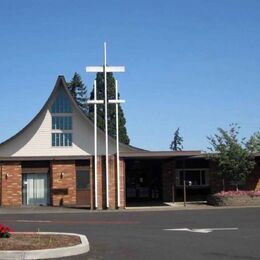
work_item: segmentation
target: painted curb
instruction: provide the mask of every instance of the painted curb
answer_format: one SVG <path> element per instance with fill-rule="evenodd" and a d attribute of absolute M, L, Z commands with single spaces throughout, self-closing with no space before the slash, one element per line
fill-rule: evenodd
<path fill-rule="evenodd" d="M 82 243 L 74 246 L 48 249 L 36 250 L 21 250 L 11 251 L 12 250 L 5 251 L 1 251 L 0 249 L 0 259 L 5 260 L 11 260 L 32 259 L 42 259 L 59 258 L 69 256 L 79 255 L 80 254 L 87 253 L 90 249 L 88 240 L 86 236 L 81 234 L 71 233 L 49 232 L 38 232 L 41 234 L 65 235 L 71 235 L 80 237 Z M 26 234 L 35 234 L 35 232 L 15 232 L 13 233 Z"/>

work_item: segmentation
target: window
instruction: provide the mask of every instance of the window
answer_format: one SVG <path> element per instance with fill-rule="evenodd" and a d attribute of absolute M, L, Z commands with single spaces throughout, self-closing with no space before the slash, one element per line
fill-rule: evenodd
<path fill-rule="evenodd" d="M 72 109 L 70 101 L 67 95 L 66 95 L 64 91 L 59 91 L 59 92 L 56 99 L 53 104 L 51 108 L 51 112 L 54 113 L 72 113 Z"/>
<path fill-rule="evenodd" d="M 208 173 L 207 169 L 187 169 L 185 170 L 178 170 L 177 172 L 176 181 L 176 185 L 182 186 L 184 182 L 184 173 L 185 175 L 185 180 L 191 182 L 191 186 L 205 186 L 209 185 L 208 178 Z"/>
<path fill-rule="evenodd" d="M 65 146 L 72 146 L 72 133 L 52 133 L 52 146 L 56 147 Z"/>
<path fill-rule="evenodd" d="M 55 130 L 72 130 L 72 117 L 70 116 L 52 116 L 52 129 Z"/>
<path fill-rule="evenodd" d="M 51 108 L 52 118 L 52 146 L 55 147 L 71 147 L 72 145 L 72 115 L 67 115 L 72 113 L 72 106 L 68 96 L 67 95 L 62 89 L 58 93 L 56 98 Z"/>

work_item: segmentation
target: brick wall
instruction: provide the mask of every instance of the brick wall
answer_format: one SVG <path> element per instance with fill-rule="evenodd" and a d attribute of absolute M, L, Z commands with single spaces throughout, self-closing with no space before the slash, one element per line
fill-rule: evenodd
<path fill-rule="evenodd" d="M 118 188 L 117 179 L 117 165 L 116 156 L 110 156 L 109 159 L 109 199 L 110 209 L 114 209 L 118 208 L 118 201 L 117 192 Z M 125 206 L 125 167 L 124 160 L 121 159 L 119 162 L 120 172 L 120 177 L 119 175 L 120 183 L 120 208 L 124 208 Z"/>
<path fill-rule="evenodd" d="M 98 209 L 102 209 L 105 208 L 106 203 L 105 196 L 105 158 L 101 156 L 98 156 L 97 159 L 97 193 L 98 205 Z"/>
<path fill-rule="evenodd" d="M 93 211 L 94 207 L 94 195 L 95 197 L 94 190 L 94 161 L 92 160 L 90 160 L 89 175 L 90 173 L 90 207 Z"/>
<path fill-rule="evenodd" d="M 230 185 L 230 183 L 228 180 L 224 180 L 224 183 L 220 175 L 218 175 L 218 166 L 216 162 L 210 162 L 210 173 L 209 171 L 210 183 L 211 193 L 214 193 L 222 191 L 223 189 L 227 191 L 228 190 L 234 190 L 235 186 L 234 185 Z M 242 190 L 260 190 L 260 160 L 258 159 L 257 159 L 255 168 L 253 172 L 248 176 L 246 181 L 245 184 L 238 186 Z"/>
<path fill-rule="evenodd" d="M 247 181 L 247 188 L 250 190 L 260 190 L 260 159 L 259 157 L 256 161 L 255 169 L 254 169 L 253 173 L 248 176 Z"/>
<path fill-rule="evenodd" d="M 166 161 L 162 162 L 162 190 L 163 192 L 162 197 L 163 201 L 168 202 L 174 201 L 174 188 L 175 170 L 175 161 L 173 160 L 169 161 Z"/>
<path fill-rule="evenodd" d="M 22 172 L 21 163 L 19 162 L 7 162 L 2 164 L 1 171 L 1 185 L 2 189 L 1 196 L 1 205 L 4 206 L 20 206 L 22 203 Z"/>
<path fill-rule="evenodd" d="M 122 158 L 120 161 L 120 201 L 121 203 L 120 208 L 125 208 L 126 206 L 126 197 L 125 180 L 125 162 Z"/>
<path fill-rule="evenodd" d="M 0 205 L 2 205 L 2 164 L 0 164 L 0 188 L 1 186 L 0 191 Z"/>
<path fill-rule="evenodd" d="M 114 156 L 109 156 L 109 208 L 114 209 L 116 209 L 117 205 L 117 187 L 116 164 L 116 157 Z"/>
<path fill-rule="evenodd" d="M 221 177 L 218 173 L 219 171 L 217 162 L 211 161 L 209 163 L 209 179 L 210 189 L 211 193 L 214 193 L 219 192 L 223 190 L 227 184 L 228 183 L 223 183 L 223 181 Z"/>
<path fill-rule="evenodd" d="M 51 165 L 51 174 L 52 178 L 51 185 L 51 197 L 52 203 L 54 206 L 63 205 L 75 205 L 76 203 L 76 175 L 75 162 L 73 161 L 53 161 Z M 68 193 L 67 195 L 59 194 L 54 194 L 54 189 L 68 189 Z M 63 173 L 63 176 L 61 176 L 61 173 Z"/>
<path fill-rule="evenodd" d="M 98 209 L 105 209 L 106 207 L 106 183 L 105 160 L 105 156 L 101 157 L 100 155 L 97 160 L 97 182 L 98 190 L 97 194 L 98 200 Z M 116 161 L 116 157 L 114 156 L 109 156 L 109 208 L 112 209 L 116 209 L 117 207 L 117 182 Z M 125 206 L 125 165 L 123 160 L 120 160 L 120 193 L 121 207 L 119 208 L 124 208 Z"/>

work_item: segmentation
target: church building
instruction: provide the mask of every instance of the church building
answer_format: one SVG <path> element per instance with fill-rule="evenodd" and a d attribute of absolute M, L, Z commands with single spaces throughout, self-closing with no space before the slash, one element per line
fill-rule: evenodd
<path fill-rule="evenodd" d="M 96 208 L 103 209 L 108 207 L 112 209 L 121 208 L 134 204 L 147 203 L 155 204 L 157 203 L 183 201 L 183 189 L 184 177 L 191 182 L 187 189 L 187 200 L 204 200 L 209 193 L 220 191 L 223 184 L 218 174 L 217 166 L 206 158 L 205 154 L 200 151 L 163 151 L 153 152 L 120 143 L 120 175 L 118 184 L 116 157 L 116 141 L 113 137 L 108 138 L 109 156 L 109 183 L 106 183 L 105 168 L 105 133 L 98 128 L 97 135 L 97 171 L 94 175 L 94 124 L 78 106 L 69 91 L 64 76 L 59 76 L 51 95 L 39 113 L 34 117 L 30 123 L 14 136 L 0 144 L 0 206 L 40 205 L 65 206 L 85 206 L 92 209 Z M 260 189 L 260 154 L 255 154 L 257 165 L 254 174 L 252 174 L 244 185 L 247 189 Z"/>

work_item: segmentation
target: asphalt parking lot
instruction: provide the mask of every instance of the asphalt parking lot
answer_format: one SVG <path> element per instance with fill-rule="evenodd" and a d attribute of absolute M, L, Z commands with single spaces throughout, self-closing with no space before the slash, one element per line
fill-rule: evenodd
<path fill-rule="evenodd" d="M 44 213 L 38 214 L 34 213 L 30 214 L 0 214 L 0 223 L 11 226 L 16 231 L 45 231 L 68 232 L 84 234 L 88 237 L 90 245 L 90 252 L 86 254 L 73 257 L 63 258 L 68 260 L 73 259 L 185 259 L 199 260 L 208 259 L 232 259 L 251 260 L 260 259 L 260 223 L 259 219 L 260 215 L 260 208 L 237 208 L 233 209 L 174 210 L 162 211 L 129 211 L 119 212 L 75 211 L 72 213 Z M 174 230 L 164 230 L 166 229 L 176 229 Z"/>

